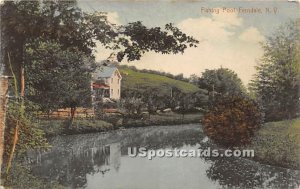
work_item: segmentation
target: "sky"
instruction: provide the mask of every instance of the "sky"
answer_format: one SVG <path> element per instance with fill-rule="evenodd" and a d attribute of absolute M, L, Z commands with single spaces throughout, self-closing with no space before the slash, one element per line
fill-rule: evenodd
<path fill-rule="evenodd" d="M 255 73 L 255 67 L 263 53 L 263 51 L 259 43 L 265 41 L 267 36 L 272 35 L 279 26 L 291 20 L 297 19 L 300 15 L 299 4 L 295 2 L 279 1 L 191 1 L 137 1 L 103 1 L 99 0 L 97 1 L 79 1 L 79 6 L 84 10 L 90 12 L 97 11 L 106 12 L 110 22 L 117 24 L 125 24 L 136 21 L 142 21 L 145 26 L 152 27 L 156 26 L 163 27 L 168 23 L 172 23 L 184 32 L 199 40 L 200 42 L 197 48 L 187 48 L 184 54 L 168 55 L 164 55 L 152 52 L 145 53 L 141 60 L 130 62 L 123 60 L 121 64 L 133 65 L 140 69 L 149 69 L 168 72 L 174 74 L 178 74 L 183 73 L 185 77 L 195 74 L 199 76 L 206 69 L 228 68 L 234 70 L 245 84 L 249 83 Z M 111 52 L 98 45 L 95 51 L 96 60 L 99 61 L 108 58 Z M 250 12 L 254 9 L 257 12 Z"/>

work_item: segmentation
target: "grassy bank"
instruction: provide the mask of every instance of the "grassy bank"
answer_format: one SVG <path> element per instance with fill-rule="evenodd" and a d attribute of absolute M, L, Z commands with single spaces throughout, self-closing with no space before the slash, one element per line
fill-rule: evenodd
<path fill-rule="evenodd" d="M 278 166 L 285 167 L 293 169 L 300 169 L 300 118 L 297 119 L 274 122 L 265 123 L 259 131 L 253 141 L 251 145 L 246 148 L 251 149 L 255 149 L 255 159 L 263 163 Z"/>
<path fill-rule="evenodd" d="M 124 127 L 141 127 L 145 126 L 162 125 L 176 125 L 181 124 L 196 123 L 200 123 L 200 120 L 202 116 L 200 113 L 190 114 L 183 115 L 175 113 L 170 113 L 168 114 L 161 114 L 151 115 L 150 118 L 138 119 L 124 119 L 123 124 Z"/>
<path fill-rule="evenodd" d="M 64 134 L 78 134 L 85 133 L 102 132 L 106 131 L 111 130 L 114 128 L 113 124 L 101 120 L 85 119 L 75 119 L 73 123 L 72 127 L 68 128 L 68 121 L 70 120 L 64 119 L 44 119 L 39 121 L 39 127 L 45 132 L 46 136 L 52 136 Z"/>
<path fill-rule="evenodd" d="M 129 128 L 132 127 L 140 127 L 158 125 L 173 125 L 193 123 L 199 123 L 202 116 L 200 113 L 188 114 L 183 115 L 175 113 L 167 113 L 163 114 L 158 114 L 145 117 L 140 119 L 136 119 L 117 117 L 108 117 L 103 120 L 87 118 L 77 118 L 75 119 L 71 128 L 67 128 L 68 120 L 64 119 L 41 119 L 38 124 L 41 129 L 46 133 L 46 136 L 52 136 L 66 134 L 78 134 L 99 132 L 103 132 L 120 128 L 121 127 Z"/>

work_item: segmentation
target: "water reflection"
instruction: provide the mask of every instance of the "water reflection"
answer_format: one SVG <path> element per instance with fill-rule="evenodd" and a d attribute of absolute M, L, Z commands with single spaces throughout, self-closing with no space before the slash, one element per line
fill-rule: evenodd
<path fill-rule="evenodd" d="M 103 175 L 110 171 L 112 169 L 118 170 L 120 166 L 121 150 L 120 143 L 113 143 L 109 145 L 99 146 L 86 147 L 88 146 L 80 147 L 77 149 L 73 149 L 62 151 L 56 151 L 56 150 L 43 154 L 39 152 L 30 152 L 28 155 L 28 160 L 31 164 L 33 173 L 38 176 L 44 178 L 48 180 L 57 180 L 61 183 L 72 188 L 84 187 L 87 183 L 86 174 L 95 174 L 100 173 Z"/>
<path fill-rule="evenodd" d="M 297 188 L 300 180 L 300 172 L 291 170 L 262 165 L 249 160 L 233 158 L 155 158 L 151 161 L 144 158 L 128 158 L 127 153 L 128 147 L 145 147 L 149 149 L 182 148 L 198 148 L 201 144 L 203 148 L 209 146 L 209 142 L 204 145 L 202 142 L 204 136 L 197 125 L 186 126 L 158 127 L 131 129 L 104 134 L 95 134 L 71 136 L 57 137 L 51 140 L 53 147 L 50 151 L 41 153 L 37 151 L 33 152 L 28 152 L 27 162 L 32 168 L 33 174 L 50 182 L 54 180 L 69 188 L 109 188 L 126 188 L 130 189 L 135 188 L 191 188 Z"/>

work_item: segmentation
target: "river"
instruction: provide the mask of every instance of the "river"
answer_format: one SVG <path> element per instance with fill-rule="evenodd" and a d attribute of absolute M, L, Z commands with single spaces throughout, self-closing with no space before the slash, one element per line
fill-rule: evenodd
<path fill-rule="evenodd" d="M 114 131 L 107 133 L 86 134 L 67 136 L 60 136 L 51 138 L 50 142 L 53 147 L 49 151 L 45 152 L 33 151 L 28 153 L 27 159 L 32 169 L 34 175 L 44 179 L 50 182 L 54 180 L 69 188 L 106 189 L 201 189 L 236 188 L 298 188 L 300 183 L 300 171 L 291 170 L 272 166 L 264 165 L 248 159 L 238 158 L 223 158 L 175 157 L 156 157 L 151 160 L 141 157 L 128 157 L 128 147 L 144 147 L 148 149 L 199 149 L 205 138 L 198 123 L 190 125 L 168 126 L 134 128 Z"/>

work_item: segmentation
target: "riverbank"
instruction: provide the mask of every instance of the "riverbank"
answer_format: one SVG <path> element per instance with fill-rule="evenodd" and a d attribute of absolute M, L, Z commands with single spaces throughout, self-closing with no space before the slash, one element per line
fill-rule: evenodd
<path fill-rule="evenodd" d="M 261 162 L 265 164 L 300 170 L 300 118 L 296 118 L 298 119 L 287 120 L 276 122 L 271 122 L 265 123 L 254 138 L 251 144 L 245 148 L 249 149 L 253 149 L 255 151 L 255 155 L 254 160 Z"/>
<path fill-rule="evenodd" d="M 182 124 L 199 123 L 202 117 L 202 113 L 190 113 L 185 115 L 174 113 L 164 113 L 160 114 L 156 114 L 138 119 L 128 118 L 124 118 L 117 116 L 113 116 L 107 117 L 103 120 L 91 118 L 76 118 L 73 123 L 72 127 L 68 128 L 67 126 L 69 121 L 68 119 L 39 119 L 38 124 L 39 128 L 43 130 L 47 137 L 59 135 L 83 134 L 88 133 L 105 132 L 121 128 L 143 127 L 150 126 L 177 125 Z"/>
<path fill-rule="evenodd" d="M 296 119 L 276 122 L 265 123 L 255 136 L 251 144 L 245 147 L 245 149 L 253 149 L 255 152 L 255 156 L 253 160 L 270 165 L 300 170 L 300 118 Z M 45 132 L 47 137 L 59 135 L 84 134 L 88 133 L 105 132 L 122 128 L 127 128 L 166 125 L 174 125 L 194 123 L 199 123 L 201 119 L 202 115 L 198 113 L 196 114 L 187 114 L 183 117 L 181 114 L 171 113 L 166 114 L 161 114 L 151 115 L 150 118 L 136 119 L 125 119 L 113 117 L 107 118 L 104 120 L 84 118 L 80 118 L 75 119 L 72 127 L 68 129 L 66 127 L 68 120 L 58 119 L 40 120 L 39 127 Z"/>

